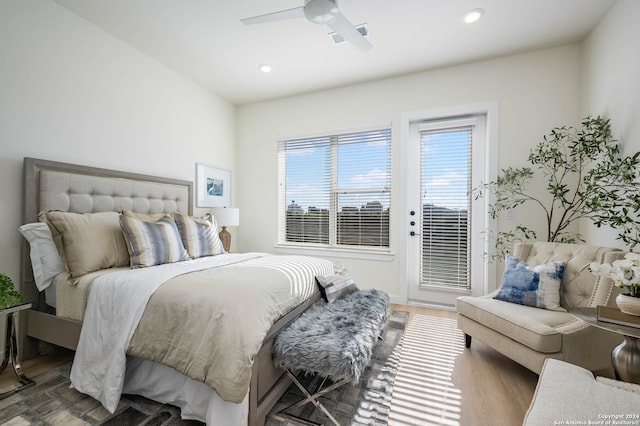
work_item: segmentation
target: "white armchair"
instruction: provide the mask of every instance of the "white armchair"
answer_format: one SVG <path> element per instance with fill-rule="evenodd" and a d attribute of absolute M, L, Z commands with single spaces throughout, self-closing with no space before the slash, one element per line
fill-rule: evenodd
<path fill-rule="evenodd" d="M 611 349 L 622 341 L 622 336 L 592 326 L 572 316 L 569 311 L 577 307 L 592 307 L 613 303 L 617 289 L 610 280 L 594 276 L 589 269 L 590 262 L 610 262 L 623 256 L 624 252 L 616 249 L 578 244 L 536 242 L 532 243 L 519 243 L 514 246 L 514 256 L 532 266 L 563 260 L 567 262 L 564 271 L 560 288 L 560 305 L 568 312 L 562 312 L 521 305 L 493 299 L 497 291 L 482 297 L 465 296 L 458 298 L 456 303 L 458 328 L 465 333 L 467 349 L 471 347 L 472 337 L 476 338 L 529 369 L 539 374 L 546 358 L 554 358 L 578 365 L 592 371 L 611 369 Z"/>

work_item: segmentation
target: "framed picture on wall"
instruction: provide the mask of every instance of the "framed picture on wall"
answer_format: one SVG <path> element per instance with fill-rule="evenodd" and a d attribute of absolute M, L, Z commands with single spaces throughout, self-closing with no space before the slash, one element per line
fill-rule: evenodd
<path fill-rule="evenodd" d="M 196 203 L 197 207 L 230 207 L 231 203 L 231 171 L 220 169 L 197 163 L 196 166 L 196 182 L 197 188 L 196 192 L 197 198 Z"/>

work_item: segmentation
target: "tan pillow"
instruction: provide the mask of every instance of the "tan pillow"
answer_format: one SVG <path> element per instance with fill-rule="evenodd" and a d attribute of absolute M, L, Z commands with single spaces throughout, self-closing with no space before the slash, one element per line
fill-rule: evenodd
<path fill-rule="evenodd" d="M 130 265 L 129 254 L 119 220 L 119 214 L 115 212 L 87 213 L 83 214 L 57 211 L 51 211 L 41 214 L 42 218 L 48 225 L 51 230 L 52 236 L 64 265 L 73 280 L 90 272 L 113 267 Z"/>

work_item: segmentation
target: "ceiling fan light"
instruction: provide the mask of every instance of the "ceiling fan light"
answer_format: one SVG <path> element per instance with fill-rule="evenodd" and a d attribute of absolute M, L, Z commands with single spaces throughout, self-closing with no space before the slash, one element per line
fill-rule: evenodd
<path fill-rule="evenodd" d="M 335 1 L 327 0 L 306 0 L 304 11 L 305 17 L 311 22 L 319 24 L 326 24 L 330 23 L 335 19 L 339 12 L 338 8 Z"/>
<path fill-rule="evenodd" d="M 473 23 L 477 21 L 483 16 L 484 12 L 484 10 L 480 8 L 470 10 L 464 14 L 463 19 L 465 23 Z"/>

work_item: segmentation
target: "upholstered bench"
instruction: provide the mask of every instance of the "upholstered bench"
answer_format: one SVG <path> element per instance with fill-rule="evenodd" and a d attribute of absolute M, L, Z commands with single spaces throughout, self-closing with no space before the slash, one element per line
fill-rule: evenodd
<path fill-rule="evenodd" d="M 320 409 L 336 426 L 338 423 L 325 407 L 318 401 L 318 397 L 338 387 L 350 382 L 356 384 L 370 360 L 375 343 L 384 327 L 389 312 L 389 296 L 384 292 L 372 289 L 354 291 L 329 304 L 321 299 L 275 336 L 273 350 L 273 359 L 276 366 L 285 370 L 291 379 L 305 395 L 306 398 L 286 408 L 283 412 L 295 406 L 300 406 L 310 402 Z M 295 372 L 303 372 L 307 374 L 316 374 L 333 382 L 331 386 L 318 390 L 313 396 L 296 377 Z"/>

